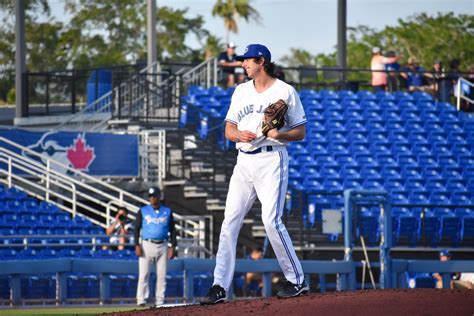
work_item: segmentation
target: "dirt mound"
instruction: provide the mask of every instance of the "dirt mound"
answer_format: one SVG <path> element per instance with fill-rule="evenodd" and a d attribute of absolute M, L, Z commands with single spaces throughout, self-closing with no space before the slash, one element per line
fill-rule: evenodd
<path fill-rule="evenodd" d="M 361 291 L 318 294 L 312 294 L 290 299 L 281 299 L 273 298 L 232 301 L 211 306 L 202 306 L 196 305 L 168 308 L 152 309 L 122 313 L 115 313 L 115 315 L 171 315 L 175 316 L 182 315 L 204 316 L 213 315 L 231 316 L 236 315 L 289 315 L 293 316 L 300 315 L 362 315 L 366 316 L 379 315 L 462 315 L 470 316 L 474 315 L 474 290 L 424 289 L 389 289 L 387 290 L 365 290 Z"/>

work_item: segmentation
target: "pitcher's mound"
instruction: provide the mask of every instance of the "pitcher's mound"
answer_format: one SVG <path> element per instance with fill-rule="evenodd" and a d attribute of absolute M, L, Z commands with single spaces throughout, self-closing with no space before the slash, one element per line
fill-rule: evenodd
<path fill-rule="evenodd" d="M 213 315 L 227 316 L 240 315 L 288 315 L 292 316 L 301 315 L 307 316 L 314 315 L 351 315 L 376 316 L 399 315 L 403 316 L 414 315 L 463 315 L 474 316 L 474 290 L 424 289 L 389 289 L 387 290 L 363 290 L 351 292 L 334 292 L 322 294 L 315 293 L 304 296 L 288 299 L 269 298 L 265 299 L 238 300 L 210 306 L 201 306 L 197 305 L 143 310 L 116 314 L 123 315 L 171 315 L 175 316 L 182 315 L 204 316 Z"/>

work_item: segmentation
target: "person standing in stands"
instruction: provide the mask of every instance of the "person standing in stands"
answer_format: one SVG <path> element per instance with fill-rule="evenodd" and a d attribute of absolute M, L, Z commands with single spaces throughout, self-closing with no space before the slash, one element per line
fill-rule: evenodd
<path fill-rule="evenodd" d="M 387 73 L 387 87 L 389 92 L 393 92 L 399 90 L 398 78 L 399 76 L 400 64 L 396 61 L 392 63 L 388 63 L 385 65 Z M 388 51 L 385 55 L 386 58 L 391 58 L 396 57 L 396 53 L 393 51 Z"/>
<path fill-rule="evenodd" d="M 371 64 L 372 78 L 371 82 L 374 92 L 385 91 L 387 86 L 387 76 L 385 66 L 387 64 L 392 64 L 396 62 L 399 58 L 398 56 L 392 57 L 384 57 L 380 48 L 375 46 L 372 50 L 372 57 Z"/>
<path fill-rule="evenodd" d="M 168 260 L 174 258 L 176 243 L 176 230 L 172 211 L 167 207 L 160 204 L 160 191 L 157 187 L 152 187 L 148 190 L 149 204 L 143 207 L 137 212 L 134 235 L 135 243 L 135 252 L 139 259 L 139 273 L 137 291 L 137 305 L 142 306 L 146 306 L 146 301 L 149 296 L 149 284 L 151 268 L 155 267 L 157 276 L 155 296 L 155 308 L 164 304 L 166 285 L 166 277 Z"/>
<path fill-rule="evenodd" d="M 426 73 L 426 75 L 429 86 L 426 91 L 432 94 L 437 100 L 446 99 L 443 95 L 447 94 L 449 98 L 449 91 L 446 91 L 445 76 L 445 72 L 441 60 L 435 60 L 433 64 L 432 73 Z"/>
<path fill-rule="evenodd" d="M 244 72 L 241 67 L 242 63 L 236 60 L 236 55 L 235 51 L 236 45 L 232 42 L 228 42 L 226 51 L 220 53 L 218 57 L 218 64 L 222 69 L 225 79 L 227 87 L 232 87 L 237 83 L 237 78 L 239 82 L 244 74 Z"/>

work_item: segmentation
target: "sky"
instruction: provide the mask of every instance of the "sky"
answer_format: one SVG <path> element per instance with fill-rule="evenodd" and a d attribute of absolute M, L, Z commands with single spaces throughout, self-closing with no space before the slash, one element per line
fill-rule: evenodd
<path fill-rule="evenodd" d="M 254 22 L 246 23 L 243 19 L 238 22 L 239 34 L 230 33 L 230 39 L 238 45 L 237 54 L 243 53 L 246 45 L 252 43 L 260 43 L 266 45 L 272 53 L 272 58 L 277 62 L 282 56 L 290 54 L 290 48 L 299 48 L 307 50 L 313 54 L 334 52 L 337 41 L 337 0 L 254 0 L 250 3 L 260 14 L 262 18 L 260 26 Z M 405 19 L 415 13 L 425 12 L 433 16 L 439 12 L 445 13 L 451 11 L 457 14 L 469 14 L 474 15 L 474 0 L 347 0 L 347 26 L 366 25 L 381 30 L 388 25 L 397 25 L 398 19 Z M 226 33 L 222 19 L 211 15 L 212 7 L 216 0 L 158 0 L 157 5 L 168 6 L 178 8 L 188 7 L 190 17 L 200 13 L 205 19 L 204 27 L 225 41 Z M 193 46 L 193 38 L 187 41 Z"/>
<path fill-rule="evenodd" d="M 334 52 L 337 41 L 337 0 L 251 0 L 251 4 L 261 15 L 261 23 L 247 22 L 242 19 L 238 21 L 239 34 L 230 33 L 230 40 L 237 44 L 236 54 L 241 54 L 248 43 L 260 43 L 266 45 L 272 53 L 272 59 L 278 62 L 280 58 L 290 53 L 290 48 L 297 48 L 304 49 L 313 54 Z M 439 12 L 443 13 L 452 12 L 456 14 L 467 14 L 474 15 L 474 0 L 347 0 L 347 26 L 367 25 L 380 31 L 387 25 L 393 26 L 398 24 L 398 19 L 406 19 L 416 13 L 426 12 L 431 15 L 435 15 Z M 188 17 L 203 16 L 205 21 L 204 27 L 226 42 L 226 30 L 222 19 L 212 16 L 211 12 L 216 0 L 157 0 L 157 6 L 166 6 L 179 9 L 188 8 Z M 51 8 L 58 13 L 62 4 L 60 0 L 50 0 Z M 186 40 L 188 45 L 194 48 L 200 47 L 198 40 L 190 36 Z"/>

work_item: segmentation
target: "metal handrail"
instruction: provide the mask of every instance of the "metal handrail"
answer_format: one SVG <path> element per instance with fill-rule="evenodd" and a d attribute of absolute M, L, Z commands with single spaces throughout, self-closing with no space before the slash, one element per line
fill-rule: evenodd
<path fill-rule="evenodd" d="M 124 82 L 112 90 L 103 95 L 92 103 L 88 105 L 75 114 L 71 115 L 55 128 L 57 129 L 61 129 L 69 123 L 79 119 L 78 123 L 82 125 L 84 121 L 83 117 L 92 109 L 93 109 L 97 106 L 99 106 L 92 114 L 91 116 L 95 116 L 95 114 L 99 113 L 110 112 L 110 109 L 106 109 L 112 105 L 113 93 L 116 93 L 121 87 L 127 84 Z M 140 73 L 146 73 L 150 70 L 154 70 L 159 69 L 159 64 L 156 62 L 138 72 Z M 105 104 L 101 105 L 99 104 L 108 98 L 111 100 L 107 100 Z M 103 118 L 99 124 L 94 125 L 100 125 L 104 121 Z M 109 117 L 105 119 L 106 121 L 111 118 Z M 113 115 L 110 113 L 110 116 Z"/>
<path fill-rule="evenodd" d="M 35 184 L 12 173 L 13 167 L 20 169 L 47 182 L 46 187 L 48 188 L 52 180 L 54 185 L 61 185 L 62 182 L 69 183 L 92 192 L 101 195 L 113 202 L 118 206 L 125 205 L 135 214 L 139 208 L 136 204 L 141 205 L 149 204 L 146 200 L 129 193 L 114 186 L 54 160 L 50 158 L 0 136 L 0 142 L 3 142 L 48 162 L 46 167 L 42 164 L 11 151 L 3 147 L 0 147 L 0 154 L 4 153 L 5 158 L 1 159 L 8 164 L 8 171 L 0 170 L 7 175 L 7 180 L 3 181 L 10 186 L 12 185 L 12 177 L 21 181 L 26 182 L 30 185 Z M 75 199 L 79 196 L 84 197 L 107 208 L 107 203 L 92 197 L 86 193 L 83 193 L 74 189 Z M 186 218 L 178 214 L 173 215 L 179 221 L 183 221 L 196 229 L 199 228 L 199 222 L 186 220 Z M 78 176 L 81 180 L 67 176 L 62 173 L 55 170 L 52 166 L 57 166 Z M 83 180 L 87 180 L 88 182 L 107 189 L 118 195 L 118 197 L 109 194 L 97 189 Z M 72 205 L 83 207 L 95 213 L 96 211 L 84 204 L 76 200 Z M 191 231 L 178 225 L 177 229 L 182 229 L 187 235 Z M 49 189 L 44 190 L 59 197 L 58 193 Z M 33 185 L 38 189 L 43 189 L 41 186 Z M 125 201 L 126 196 L 131 202 Z M 17 163 L 12 167 L 13 161 Z M 64 208 L 61 204 L 57 206 Z M 38 196 L 39 198 L 46 199 L 42 197 Z M 105 227 L 103 223 L 101 226 Z"/>

